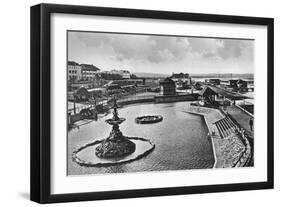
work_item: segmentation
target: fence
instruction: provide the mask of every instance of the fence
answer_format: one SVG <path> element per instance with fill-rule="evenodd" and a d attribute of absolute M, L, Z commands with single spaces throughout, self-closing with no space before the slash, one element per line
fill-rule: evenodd
<path fill-rule="evenodd" d="M 154 102 L 154 96 L 152 95 L 145 95 L 143 96 L 124 97 L 120 97 L 117 99 L 117 103 L 123 106 L 124 105 L 137 103 Z M 87 103 L 83 103 L 76 104 L 75 108 L 75 112 L 78 113 L 83 109 L 88 109 L 86 108 L 93 109 L 95 108 L 94 104 L 85 102 Z M 95 105 L 103 105 L 104 110 L 105 109 L 109 109 L 110 107 L 110 102 L 109 104 L 108 100 L 103 100 L 101 101 L 96 101 Z M 74 108 L 69 108 L 68 111 L 68 113 L 74 114 Z"/>

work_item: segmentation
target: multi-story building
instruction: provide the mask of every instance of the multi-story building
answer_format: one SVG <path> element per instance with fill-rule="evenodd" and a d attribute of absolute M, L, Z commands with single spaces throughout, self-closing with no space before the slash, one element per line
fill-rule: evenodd
<path fill-rule="evenodd" d="M 82 79 L 87 80 L 89 80 L 94 79 L 98 71 L 100 71 L 100 69 L 95 66 L 91 64 L 81 64 L 82 74 Z"/>
<path fill-rule="evenodd" d="M 82 71 L 81 66 L 77 63 L 73 61 L 68 61 L 67 67 L 68 69 L 68 80 L 71 81 L 78 81 L 82 79 Z"/>

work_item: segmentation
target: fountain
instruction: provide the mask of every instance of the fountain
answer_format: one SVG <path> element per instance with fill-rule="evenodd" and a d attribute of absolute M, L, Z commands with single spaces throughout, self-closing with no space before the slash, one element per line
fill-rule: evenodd
<path fill-rule="evenodd" d="M 132 154 L 135 150 L 136 147 L 135 144 L 122 134 L 122 133 L 119 128 L 119 125 L 127 119 L 123 118 L 119 118 L 118 114 L 117 109 L 118 108 L 116 98 L 114 98 L 113 101 L 113 113 L 112 111 L 113 116 L 111 119 L 107 119 L 106 122 L 107 123 L 111 125 L 112 125 L 112 130 L 108 138 L 104 139 L 100 145 L 96 147 L 96 149 L 95 153 L 98 157 L 103 158 L 116 158 L 123 157 L 127 155 Z"/>
<path fill-rule="evenodd" d="M 128 137 L 123 135 L 118 126 L 126 120 L 126 119 L 118 116 L 117 108 L 118 108 L 116 99 L 114 97 L 113 102 L 113 117 L 104 121 L 113 127 L 108 137 L 103 139 L 95 139 L 91 142 L 85 145 L 80 147 L 72 153 L 72 157 L 73 161 L 82 166 L 91 167 L 103 167 L 115 165 L 128 163 L 142 158 L 146 156 L 154 150 L 155 145 L 151 140 L 140 137 Z"/>

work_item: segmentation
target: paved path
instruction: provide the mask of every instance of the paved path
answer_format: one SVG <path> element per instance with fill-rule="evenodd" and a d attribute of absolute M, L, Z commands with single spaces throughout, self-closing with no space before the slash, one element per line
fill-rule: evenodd
<path fill-rule="evenodd" d="M 249 121 L 252 117 L 236 106 L 228 106 L 226 110 L 238 123 L 241 127 L 242 127 L 249 133 L 252 138 L 254 138 L 254 128 L 252 132 L 249 125 Z"/>

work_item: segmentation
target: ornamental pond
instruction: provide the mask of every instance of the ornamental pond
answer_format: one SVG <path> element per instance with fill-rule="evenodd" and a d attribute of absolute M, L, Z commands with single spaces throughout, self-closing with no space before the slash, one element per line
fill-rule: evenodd
<path fill-rule="evenodd" d="M 73 129 L 68 132 L 68 175 L 75 175 L 96 174 L 153 171 L 184 170 L 191 169 L 199 169 L 212 168 L 214 163 L 211 141 L 207 137 L 208 130 L 205 124 L 203 117 L 184 112 L 184 109 L 190 102 L 175 102 L 177 103 L 143 104 L 129 105 L 118 109 L 119 116 L 126 118 L 126 121 L 119 126 L 123 134 L 132 137 L 142 137 L 151 140 L 155 145 L 155 149 L 149 154 L 141 159 L 126 163 L 116 165 L 100 167 L 91 167 L 81 166 L 72 160 L 72 153 L 80 147 L 96 140 L 100 140 L 106 138 L 111 130 L 111 126 L 104 121 L 111 117 L 111 113 L 92 122 L 82 125 L 77 128 Z M 163 121 L 152 124 L 137 124 L 134 118 L 146 115 L 162 115 Z M 82 156 L 88 157 L 94 156 L 94 149 L 85 151 Z"/>

